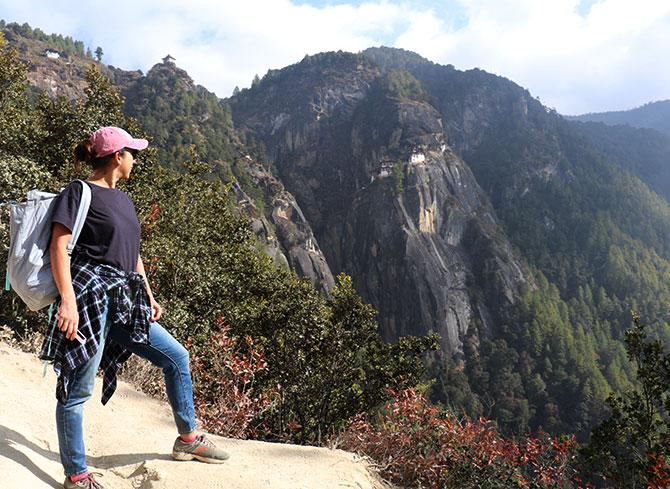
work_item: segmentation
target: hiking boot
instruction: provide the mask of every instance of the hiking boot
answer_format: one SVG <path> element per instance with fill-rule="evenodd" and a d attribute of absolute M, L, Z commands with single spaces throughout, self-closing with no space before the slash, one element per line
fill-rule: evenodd
<path fill-rule="evenodd" d="M 178 436 L 173 447 L 172 456 L 175 460 L 186 461 L 196 459 L 208 463 L 222 463 L 229 458 L 229 454 L 223 450 L 215 446 L 210 440 L 206 438 L 204 434 L 200 434 L 192 443 L 186 443 Z"/>
<path fill-rule="evenodd" d="M 95 480 L 93 473 L 88 473 L 84 478 L 79 480 L 75 482 L 72 482 L 69 477 L 66 477 L 63 487 L 66 489 L 105 489 L 100 483 Z M 103 476 L 99 473 L 95 473 L 96 476 Z"/>

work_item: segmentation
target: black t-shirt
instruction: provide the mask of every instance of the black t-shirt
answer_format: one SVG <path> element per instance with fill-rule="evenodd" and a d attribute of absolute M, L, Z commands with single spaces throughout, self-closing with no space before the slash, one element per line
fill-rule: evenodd
<path fill-rule="evenodd" d="M 87 182 L 91 190 L 91 202 L 87 216 L 72 256 L 80 254 L 100 263 L 110 264 L 127 272 L 135 271 L 139 257 L 140 241 L 140 227 L 134 206 L 127 194 L 120 190 L 102 187 Z M 75 222 L 82 190 L 81 184 L 76 180 L 63 190 L 56 199 L 51 223 L 61 223 L 71 231 Z"/>

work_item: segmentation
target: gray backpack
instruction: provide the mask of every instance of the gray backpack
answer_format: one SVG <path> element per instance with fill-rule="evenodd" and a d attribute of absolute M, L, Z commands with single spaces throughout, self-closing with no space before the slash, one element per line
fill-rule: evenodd
<path fill-rule="evenodd" d="M 27 202 L 10 205 L 10 243 L 7 270 L 8 282 L 32 312 L 50 305 L 59 294 L 51 272 L 50 256 L 48 248 L 52 231 L 52 224 L 51 220 L 56 194 L 31 190 L 27 195 Z M 91 201 L 91 188 L 79 179 L 83 189 L 75 223 L 72 230 L 72 236 L 67 248 L 67 254 L 71 255 L 85 221 Z"/>

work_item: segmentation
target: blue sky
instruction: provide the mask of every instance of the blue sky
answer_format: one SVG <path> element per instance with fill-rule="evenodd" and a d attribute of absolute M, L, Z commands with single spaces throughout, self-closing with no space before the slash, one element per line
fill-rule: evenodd
<path fill-rule="evenodd" d="M 576 8 L 577 12 L 582 16 L 587 16 L 589 13 L 592 6 L 597 3 L 597 0 L 581 0 L 578 4 Z"/>
<path fill-rule="evenodd" d="M 414 0 L 410 3 L 415 10 L 430 10 L 447 25 L 454 29 L 459 29 L 465 27 L 468 21 L 467 11 L 464 4 L 456 0 Z M 350 5 L 359 6 L 369 2 L 360 0 L 352 1 L 312 0 L 294 2 L 298 5 L 308 5 L 319 8 L 323 8 L 341 5 Z M 383 40 L 384 44 L 392 45 L 394 41 L 394 36 L 388 36 L 388 38 Z M 584 3 L 593 3 L 597 0 L 585 0 Z"/>
<path fill-rule="evenodd" d="M 115 0 L 113 4 L 101 1 L 62 0 L 0 0 L 0 19 L 24 23 L 81 40 L 91 47 L 101 46 L 105 53 L 102 61 L 122 68 L 148 70 L 169 52 L 197 82 L 222 97 L 229 96 L 235 86 L 248 87 L 254 75 L 295 63 L 308 54 L 339 49 L 356 52 L 371 46 L 386 45 L 412 50 L 435 62 L 454 65 L 457 69 L 479 68 L 506 77 L 527 88 L 546 105 L 566 114 L 632 108 L 650 101 L 670 98 L 670 64 L 665 61 L 670 50 L 670 0 L 449 0 L 188 0 Z"/>

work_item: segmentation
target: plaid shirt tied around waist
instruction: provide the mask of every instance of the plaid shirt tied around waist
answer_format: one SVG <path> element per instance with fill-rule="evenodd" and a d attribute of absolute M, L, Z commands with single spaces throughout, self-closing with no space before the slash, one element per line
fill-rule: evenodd
<path fill-rule="evenodd" d="M 149 333 L 151 310 L 143 276 L 136 272 L 125 272 L 110 265 L 102 264 L 75 257 L 71 264 L 72 281 L 79 314 L 79 330 L 86 339 L 84 343 L 74 340 L 68 340 L 58 327 L 58 321 L 55 314 L 50 318 L 48 329 L 38 358 L 52 363 L 57 377 L 56 398 L 63 404 L 68 398 L 68 390 L 71 374 L 76 368 L 82 366 L 95 355 L 103 342 L 102 335 L 106 320 L 112 321 L 109 327 L 122 327 L 130 333 L 131 340 L 136 343 L 149 344 Z M 129 351 L 109 338 L 105 342 L 100 367 L 104 372 L 102 399 L 103 406 L 111 398 L 116 388 L 118 370 L 131 355 Z M 58 310 L 60 303 L 59 297 L 54 304 L 54 311 Z"/>

